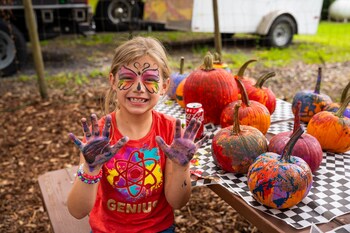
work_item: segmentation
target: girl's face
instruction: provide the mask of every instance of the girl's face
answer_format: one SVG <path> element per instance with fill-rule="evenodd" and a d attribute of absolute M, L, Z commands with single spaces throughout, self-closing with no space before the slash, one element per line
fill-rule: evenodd
<path fill-rule="evenodd" d="M 165 94 L 167 83 L 163 83 L 163 79 L 159 65 L 150 57 L 146 55 L 128 64 L 122 65 L 113 79 L 113 87 L 117 92 L 117 99 L 121 110 L 125 110 L 132 114 L 142 114 L 152 109 L 157 103 L 161 95 Z"/>

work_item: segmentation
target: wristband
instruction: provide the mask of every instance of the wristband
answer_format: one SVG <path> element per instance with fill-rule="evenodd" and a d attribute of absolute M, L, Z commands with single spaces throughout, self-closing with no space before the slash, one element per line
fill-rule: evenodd
<path fill-rule="evenodd" d="M 102 177 L 102 168 L 100 171 L 98 175 L 93 176 L 85 173 L 83 169 L 84 163 L 82 163 L 79 167 L 78 171 L 77 172 L 77 177 L 83 182 L 87 184 L 95 184 L 99 182 Z"/>

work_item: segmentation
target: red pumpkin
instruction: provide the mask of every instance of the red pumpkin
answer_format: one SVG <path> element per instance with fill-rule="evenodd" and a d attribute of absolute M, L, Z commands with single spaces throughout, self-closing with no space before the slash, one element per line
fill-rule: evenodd
<path fill-rule="evenodd" d="M 246 125 L 254 127 L 258 129 L 265 135 L 270 127 L 271 121 L 271 117 L 269 112 L 267 108 L 262 104 L 256 101 L 250 101 L 248 97 L 244 86 L 238 78 L 237 81 L 238 86 L 241 91 L 242 95 L 242 105 L 239 111 L 239 121 L 241 125 Z M 233 115 L 234 117 L 234 107 L 238 101 L 234 101 L 226 106 L 221 113 L 220 122 L 222 128 L 227 127 L 233 124 L 234 120 Z"/>
<path fill-rule="evenodd" d="M 249 167 L 253 162 L 257 156 L 267 151 L 267 140 L 263 134 L 257 129 L 253 127 L 244 125 L 240 126 L 238 118 L 238 110 L 240 107 L 239 101 L 234 108 L 235 115 L 234 119 L 234 124 L 235 125 L 220 129 L 214 136 L 212 142 L 212 155 L 215 163 L 223 170 L 229 172 L 241 174 L 246 174 Z"/>
<path fill-rule="evenodd" d="M 302 158 L 309 166 L 312 172 L 314 172 L 320 167 L 323 157 L 323 152 L 320 144 L 317 139 L 308 133 L 304 133 L 299 139 L 296 143 L 292 151 L 292 155 Z M 271 138 L 269 143 L 268 150 L 269 152 L 273 152 L 278 154 L 282 154 L 283 150 L 293 134 L 300 126 L 299 114 L 297 114 L 294 120 L 294 127 L 293 131 L 286 132 L 282 132 L 277 134 Z M 297 107 L 297 113 L 298 113 L 302 102 L 298 102 Z"/>
<path fill-rule="evenodd" d="M 272 115 L 275 110 L 276 106 L 276 97 L 275 95 L 269 88 L 263 87 L 264 82 L 270 78 L 275 76 L 275 72 L 270 72 L 260 77 L 257 81 L 255 85 L 250 85 L 252 84 L 245 83 L 245 86 L 249 99 L 257 101 L 262 104 L 266 106 L 270 113 Z"/>
<path fill-rule="evenodd" d="M 294 132 L 283 151 L 282 155 L 271 152 L 269 152 L 259 155 L 252 165 L 249 167 L 247 177 L 247 182 L 249 189 L 254 197 L 259 203 L 277 209 L 289 208 L 296 205 L 304 199 L 310 191 L 312 184 L 312 173 L 307 163 L 299 157 L 293 156 L 291 154 L 295 144 L 304 131 L 304 130 L 300 128 L 295 132 Z"/>
<path fill-rule="evenodd" d="M 242 65 L 239 70 L 237 74 L 234 77 L 236 81 L 239 78 L 241 82 L 242 82 L 244 86 L 249 85 L 253 85 L 257 82 L 256 81 L 255 79 L 250 77 L 244 76 L 244 73 L 246 69 L 250 63 L 256 62 L 256 60 L 252 59 L 253 60 L 249 60 Z M 242 95 L 240 89 L 238 89 L 238 99 L 242 99 Z"/>
<path fill-rule="evenodd" d="M 323 109 L 326 111 L 333 112 L 337 112 L 341 105 L 345 100 L 349 89 L 350 89 L 350 81 L 345 88 L 343 90 L 341 95 L 341 99 L 339 103 L 333 103 L 326 105 L 327 106 Z M 344 116 L 350 118 L 350 105 L 348 105 L 344 111 Z"/>
<path fill-rule="evenodd" d="M 198 69 L 192 72 L 186 79 L 183 96 L 184 94 L 185 107 L 188 103 L 195 102 L 201 103 L 204 110 L 204 124 L 211 122 L 211 123 L 216 124 L 220 124 L 220 115 L 224 107 L 228 104 L 238 99 L 238 91 L 236 83 L 233 79 L 231 74 L 226 71 L 222 69 L 217 69 L 213 68 L 213 58 L 210 53 L 206 55 L 204 60 L 204 64 L 203 68 Z"/>
<path fill-rule="evenodd" d="M 350 118 L 344 117 L 344 112 L 347 106 L 350 102 L 350 97 L 349 95 L 342 104 L 336 113 L 325 111 L 320 112 L 313 116 L 310 121 L 307 127 L 308 133 L 313 136 L 319 141 L 321 146 L 323 150 L 336 153 L 342 153 L 346 152 L 350 150 Z"/>
<path fill-rule="evenodd" d="M 300 119 L 301 121 L 306 123 L 310 121 L 311 117 L 315 115 L 317 113 L 324 110 L 325 106 L 331 103 L 333 103 L 332 102 L 331 98 L 327 95 L 323 94 L 320 93 L 321 79 L 321 68 L 318 69 L 318 74 L 317 83 L 315 89 L 315 91 L 309 91 L 309 90 L 297 92 L 295 96 L 294 96 L 292 104 L 292 110 L 295 116 L 296 112 L 296 106 L 299 100 L 300 101 L 301 101 L 300 115 Z"/>
<path fill-rule="evenodd" d="M 188 73 L 183 73 L 184 65 L 184 57 L 181 57 L 180 64 L 180 72 L 172 73 L 170 77 L 170 82 L 169 87 L 167 91 L 167 95 L 168 95 L 170 99 L 176 99 L 176 90 L 180 82 L 188 76 Z"/>

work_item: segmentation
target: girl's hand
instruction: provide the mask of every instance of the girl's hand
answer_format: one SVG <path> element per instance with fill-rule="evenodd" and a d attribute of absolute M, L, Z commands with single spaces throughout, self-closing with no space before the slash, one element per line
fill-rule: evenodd
<path fill-rule="evenodd" d="M 120 139 L 115 145 L 111 146 L 109 140 L 109 135 L 111 123 L 111 116 L 107 115 L 102 135 L 100 135 L 98 123 L 96 115 L 92 113 L 91 117 L 92 129 L 91 133 L 85 118 L 81 119 L 83 131 L 86 138 L 86 143 L 84 143 L 77 138 L 74 134 L 70 133 L 69 136 L 82 153 L 92 172 L 97 165 L 101 165 L 106 162 L 115 155 L 116 152 L 126 144 L 129 139 L 126 136 Z"/>
<path fill-rule="evenodd" d="M 161 150 L 164 152 L 167 157 L 177 164 L 182 166 L 186 166 L 190 161 L 193 157 L 197 150 L 209 136 L 205 136 L 196 143 L 193 142 L 199 129 L 201 123 L 192 118 L 187 128 L 185 129 L 183 137 L 181 137 L 181 121 L 177 118 L 176 123 L 174 140 L 170 146 L 165 143 L 163 139 L 159 136 L 156 137 L 156 141 Z"/>

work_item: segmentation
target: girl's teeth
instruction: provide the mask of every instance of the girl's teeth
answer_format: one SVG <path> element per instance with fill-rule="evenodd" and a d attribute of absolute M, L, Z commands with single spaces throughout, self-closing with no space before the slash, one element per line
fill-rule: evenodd
<path fill-rule="evenodd" d="M 145 99 L 131 98 L 129 99 L 133 102 L 145 102 Z"/>

